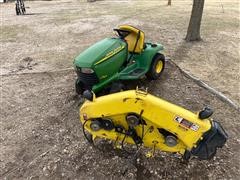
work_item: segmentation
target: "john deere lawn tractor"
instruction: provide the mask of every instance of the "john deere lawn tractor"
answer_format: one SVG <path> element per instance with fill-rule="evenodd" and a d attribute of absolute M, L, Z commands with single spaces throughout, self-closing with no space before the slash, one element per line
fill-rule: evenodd
<path fill-rule="evenodd" d="M 127 25 L 121 25 L 118 29 L 114 29 L 117 35 L 117 37 L 103 39 L 90 47 L 84 51 L 78 56 L 74 59 L 74 66 L 77 73 L 78 77 L 76 81 L 76 93 L 81 94 L 86 90 L 91 90 L 96 93 L 100 91 L 105 88 L 109 88 L 111 92 L 112 90 L 117 91 L 123 88 L 123 80 L 136 80 L 146 75 L 147 78 L 153 80 L 157 79 L 163 71 L 165 63 L 165 57 L 161 52 L 163 48 L 162 44 L 146 43 L 144 33 L 140 30 L 134 27 Z"/>
<path fill-rule="evenodd" d="M 87 99 L 80 109 L 80 119 L 83 125 L 83 131 L 87 139 L 92 143 L 96 137 L 113 140 L 117 144 L 124 150 L 126 144 L 131 144 L 136 145 L 137 149 L 144 146 L 151 148 L 153 153 L 157 149 L 168 152 L 172 152 L 182 154 L 184 159 L 188 160 L 191 156 L 195 156 L 201 159 L 211 159 L 216 153 L 217 148 L 222 148 L 228 137 L 221 124 L 209 118 L 214 112 L 208 107 L 197 113 L 194 113 L 149 94 L 145 91 L 137 90 L 133 90 L 125 91 L 103 96 L 96 98 L 93 92 L 89 91 L 85 91 L 83 96 Z"/>

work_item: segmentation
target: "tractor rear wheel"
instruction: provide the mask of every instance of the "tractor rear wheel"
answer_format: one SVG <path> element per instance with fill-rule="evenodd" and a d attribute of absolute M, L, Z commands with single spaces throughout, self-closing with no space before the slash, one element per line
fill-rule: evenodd
<path fill-rule="evenodd" d="M 158 79 L 159 75 L 160 76 L 164 69 L 165 65 L 165 56 L 162 54 L 159 53 L 155 55 L 153 59 L 150 67 L 148 72 L 146 74 L 147 78 L 151 80 L 155 80 Z"/>

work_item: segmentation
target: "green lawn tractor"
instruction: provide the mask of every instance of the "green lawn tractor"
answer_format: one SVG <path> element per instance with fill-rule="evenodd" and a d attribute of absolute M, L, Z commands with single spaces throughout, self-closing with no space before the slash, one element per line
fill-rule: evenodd
<path fill-rule="evenodd" d="M 107 38 L 100 41 L 88 48 L 75 58 L 74 63 L 74 67 L 77 73 L 78 77 L 75 84 L 77 93 L 82 94 L 86 90 L 90 90 L 96 93 L 104 89 L 108 89 L 110 93 L 111 92 L 116 92 L 124 89 L 124 85 L 122 82 L 126 80 L 137 80 L 146 75 L 147 79 L 153 80 L 157 79 L 163 71 L 165 64 L 165 59 L 164 55 L 160 53 L 163 49 L 163 46 L 160 44 L 149 43 L 145 43 L 145 38 L 144 33 L 140 30 L 134 27 L 127 25 L 122 25 L 117 28 L 119 29 L 114 29 L 118 37 L 111 38 Z"/>

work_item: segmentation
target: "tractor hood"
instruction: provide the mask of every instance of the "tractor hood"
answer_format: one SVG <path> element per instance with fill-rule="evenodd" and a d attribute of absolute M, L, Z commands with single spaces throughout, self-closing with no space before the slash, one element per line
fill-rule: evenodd
<path fill-rule="evenodd" d="M 126 45 L 126 43 L 120 39 L 118 38 L 106 38 L 96 43 L 84 51 L 76 57 L 74 61 L 74 65 L 78 67 L 86 67 L 93 68 L 93 67 L 95 64 L 103 59 L 110 53 L 117 48 L 124 48 Z"/>

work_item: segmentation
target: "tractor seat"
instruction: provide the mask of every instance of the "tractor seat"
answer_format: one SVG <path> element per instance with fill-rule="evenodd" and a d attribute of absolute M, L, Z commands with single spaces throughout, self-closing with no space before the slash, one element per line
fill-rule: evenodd
<path fill-rule="evenodd" d="M 144 39 L 145 37 L 144 32 L 132 26 L 128 25 L 120 25 L 118 30 L 120 31 L 127 32 L 123 38 L 127 43 L 128 45 L 128 51 L 131 53 L 141 53 L 143 51 L 144 47 Z"/>

